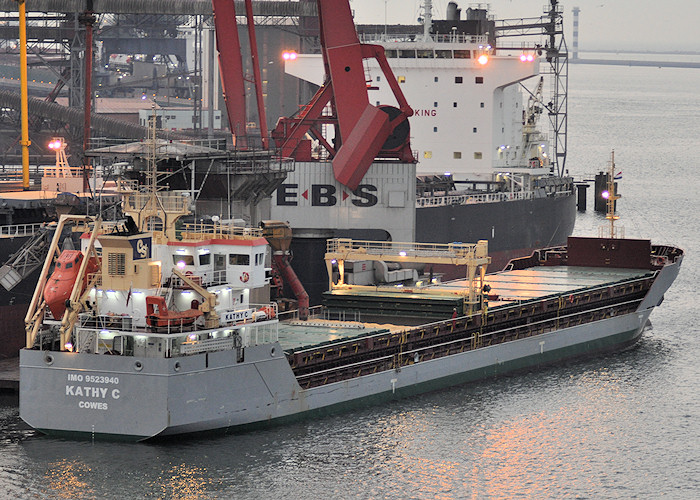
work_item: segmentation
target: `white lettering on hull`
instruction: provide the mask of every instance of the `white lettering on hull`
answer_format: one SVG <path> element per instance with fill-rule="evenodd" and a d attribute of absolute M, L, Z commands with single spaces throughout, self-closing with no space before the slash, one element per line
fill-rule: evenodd
<path fill-rule="evenodd" d="M 71 384 L 71 382 L 88 382 L 100 384 L 110 384 L 115 385 L 119 384 L 119 378 L 99 375 L 87 375 L 72 373 L 67 374 L 67 383 L 65 386 L 65 397 L 88 398 L 97 399 L 98 401 L 91 401 L 80 399 L 77 403 L 77 407 L 82 409 L 107 411 L 110 405 L 104 400 L 117 400 L 121 398 L 121 393 L 120 389 L 114 388 L 110 390 L 108 387 L 104 387 L 92 385 L 83 385 Z"/>

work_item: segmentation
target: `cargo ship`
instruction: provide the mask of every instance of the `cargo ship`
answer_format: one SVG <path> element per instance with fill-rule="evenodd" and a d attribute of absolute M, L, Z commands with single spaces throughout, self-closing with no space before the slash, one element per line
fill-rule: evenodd
<path fill-rule="evenodd" d="M 421 26 L 357 26 L 359 44 L 366 48 L 380 46 L 394 75 L 386 75 L 380 60 L 364 59 L 363 81 L 371 106 L 402 108 L 394 86 L 395 81 L 412 111 L 403 132 L 409 139 L 415 162 L 395 161 L 379 154 L 358 186 L 349 188 L 334 176 L 330 164 L 334 159 L 323 144 L 334 144 L 339 130 L 327 124 L 329 116 L 311 132 L 308 146 L 294 151 L 296 166 L 273 196 L 271 218 L 289 221 L 294 230 L 293 252 L 298 256 L 313 255 L 317 261 L 323 257 L 326 237 L 447 243 L 488 240 L 493 270 L 500 270 L 510 259 L 531 254 L 534 249 L 565 244 L 574 227 L 576 210 L 573 181 L 566 168 L 566 52 L 562 32 L 561 6 L 553 0 L 542 18 L 496 22 L 485 8 L 467 8 L 463 15 L 455 2 L 449 2 L 444 20 L 432 20 L 432 2 L 426 1 Z M 336 84 L 333 79 L 346 75 L 329 75 L 334 52 L 323 46 L 322 54 L 289 52 L 284 66 L 287 73 L 323 89 Z M 298 258 L 293 265 L 310 295 L 318 300 L 324 289 L 326 276 L 313 267 L 314 259 Z M 306 107 L 298 115 L 306 120 Z M 337 99 L 351 99 L 345 92 Z"/>
<path fill-rule="evenodd" d="M 186 223 L 189 204 L 183 193 L 123 190 L 125 220 L 107 224 L 84 216 L 62 215 L 56 234 L 71 220 L 79 224 L 81 249 L 58 251 L 59 237 L 54 237 L 27 315 L 27 343 L 20 353 L 20 417 L 45 434 L 81 438 L 138 441 L 152 438 L 209 431 L 230 432 L 312 416 L 627 347 L 638 341 L 653 309 L 659 305 L 679 272 L 684 252 L 677 247 L 653 245 L 649 240 L 616 238 L 613 229 L 607 237 L 568 239 L 567 245 L 541 249 L 526 257 L 512 260 L 503 271 L 487 275 L 489 242 L 437 244 L 329 239 L 324 258 L 328 278 L 323 307 L 283 319 L 275 304 L 264 301 L 270 290 L 266 269 L 271 257 L 260 229 L 230 226 L 219 221 Z M 466 270 L 462 279 L 443 282 L 431 272 L 434 265 L 452 265 Z"/>
<path fill-rule="evenodd" d="M 574 225 L 575 207 L 571 178 L 565 176 L 565 95 L 553 94 L 550 102 L 542 97 L 549 90 L 539 73 L 552 75 L 555 89 L 567 88 L 559 80 L 567 53 L 560 50 L 560 31 L 547 28 L 561 26 L 561 13 L 554 1 L 547 17 L 536 20 L 533 31 L 550 42 L 519 44 L 517 50 L 505 45 L 505 28 L 517 23 L 496 24 L 484 9 L 469 9 L 464 19 L 454 3 L 450 3 L 446 21 L 432 21 L 430 2 L 426 2 L 426 20 L 422 25 L 389 30 L 361 27 L 361 44 L 350 17 L 343 27 L 350 27 L 357 47 L 381 46 L 411 107 L 410 133 L 402 122 L 385 146 L 404 153 L 397 158 L 379 154 L 355 188 L 340 182 L 333 173 L 333 156 L 318 153 L 318 142 L 301 140 L 292 154 L 279 157 L 293 167 L 281 169 L 286 181 L 277 181 L 268 218 L 290 222 L 294 232 L 292 265 L 315 305 L 319 304 L 328 279 L 322 263 L 327 237 L 346 237 L 384 241 L 461 242 L 488 240 L 493 270 L 498 270 L 512 258 L 530 254 L 535 248 L 564 244 Z M 271 194 L 259 184 L 241 182 L 246 188 L 230 187 L 231 165 L 226 163 L 197 173 L 199 180 L 214 179 L 197 197 L 199 215 L 226 217 L 225 205 L 231 218 L 231 199 L 244 190 L 247 201 Z M 0 315 L 21 332 L 21 316 L 25 311 L 38 271 L 21 264 L 27 278 L 8 293 L 0 289 Z M 391 84 L 374 59 L 365 59 L 360 84 L 370 103 L 391 102 Z M 13 254 L 4 271 L 9 274 L 15 262 L 35 256 L 37 248 L 26 236 L 12 238 L 13 247 L 2 256 Z M 288 71 L 310 81 L 322 80 L 323 69 L 305 77 L 294 64 L 314 59 L 301 54 L 288 62 Z M 190 178 L 170 177 L 171 189 L 190 189 Z M 326 116 L 318 118 L 318 130 L 330 131 L 333 126 Z M 335 99 L 335 105 L 354 106 L 347 92 Z M 540 116 L 549 116 L 553 134 L 544 134 Z M 1 354 L 13 356 L 20 345 L 8 345 Z M 330 133 L 325 144 L 340 142 Z M 313 64 L 322 69 L 321 57 L 316 55 Z M 263 181 L 271 178 L 270 172 L 262 172 Z M 451 272 L 436 265 L 436 273 Z M 49 238 L 44 236 L 41 246 L 47 247 Z M 37 269 L 41 262 L 34 257 L 33 264 Z M 258 213 L 268 212 L 264 203 Z M 524 100 L 521 88 L 530 96 Z"/>

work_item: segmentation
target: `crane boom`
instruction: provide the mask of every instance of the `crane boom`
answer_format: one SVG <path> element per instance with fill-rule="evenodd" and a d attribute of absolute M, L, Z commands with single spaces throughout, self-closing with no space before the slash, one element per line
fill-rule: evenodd
<path fill-rule="evenodd" d="M 291 157 L 306 133 L 316 134 L 318 124 L 328 122 L 328 117 L 321 115 L 325 104 L 330 103 L 336 128 L 335 148 L 329 148 L 326 142 L 320 141 L 332 156 L 335 180 L 355 190 L 377 156 L 399 159 L 408 162 L 415 162 L 410 147 L 407 119 L 413 112 L 402 93 L 389 66 L 381 46 L 361 44 L 357 36 L 348 0 L 317 0 L 323 57 L 326 70 L 326 82 L 298 117 L 280 120 L 273 135 L 283 154 Z M 375 106 L 369 103 L 364 67 L 364 59 L 375 58 L 391 87 L 399 107 Z"/>

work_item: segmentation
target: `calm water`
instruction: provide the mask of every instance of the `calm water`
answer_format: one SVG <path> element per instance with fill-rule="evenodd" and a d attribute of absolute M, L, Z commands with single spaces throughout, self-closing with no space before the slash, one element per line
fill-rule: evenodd
<path fill-rule="evenodd" d="M 163 444 L 128 445 L 61 441 L 40 437 L 22 427 L 12 400 L 0 400 L 0 494 L 12 498 L 565 498 L 688 498 L 700 496 L 700 406 L 697 395 L 700 333 L 696 286 L 700 278 L 698 214 L 697 143 L 700 132 L 700 70 L 582 66 L 570 66 L 570 173 L 582 176 L 604 168 L 614 147 L 618 169 L 623 171 L 621 210 L 627 235 L 678 244 L 688 252 L 680 275 L 638 346 L 626 352 L 498 380 L 456 388 L 328 418 L 243 435 Z M 589 211 L 578 218 L 576 234 L 595 235 L 603 219 Z"/>

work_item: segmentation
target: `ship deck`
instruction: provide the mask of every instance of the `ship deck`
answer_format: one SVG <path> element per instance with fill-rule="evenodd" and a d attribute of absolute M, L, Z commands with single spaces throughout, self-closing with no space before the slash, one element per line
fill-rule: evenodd
<path fill-rule="evenodd" d="M 646 275 L 652 272 L 645 269 L 634 269 L 558 266 L 544 266 L 518 270 L 504 271 L 487 275 L 485 283 L 491 286 L 490 296 L 498 295 L 498 299 L 489 301 L 489 308 L 504 306 L 555 295 L 560 295 L 598 287 Z M 308 347 L 349 338 L 368 335 L 382 331 L 402 331 L 408 327 L 438 321 L 440 318 L 427 318 L 404 316 L 372 316 L 373 323 L 358 321 L 338 321 L 322 319 L 314 319 L 306 321 L 281 322 L 279 326 L 279 341 L 284 350 Z M 446 297 L 456 297 L 467 287 L 467 279 L 461 279 L 413 289 L 392 287 L 378 287 L 373 290 L 341 290 L 339 294 L 381 298 L 393 297 L 405 299 L 444 301 Z"/>

